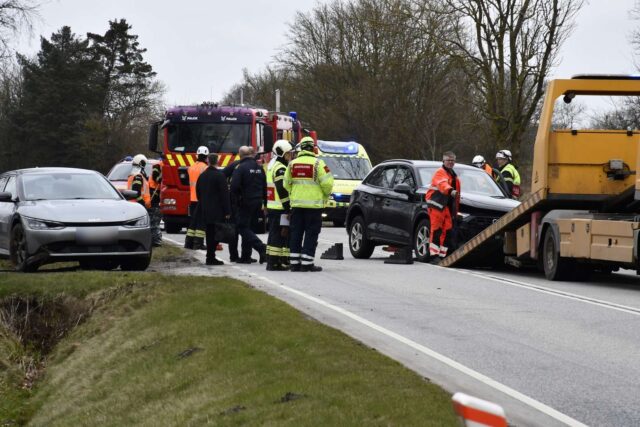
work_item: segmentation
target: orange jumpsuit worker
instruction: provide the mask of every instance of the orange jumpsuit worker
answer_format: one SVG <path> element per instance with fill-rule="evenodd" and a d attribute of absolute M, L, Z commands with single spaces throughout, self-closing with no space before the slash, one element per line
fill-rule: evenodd
<path fill-rule="evenodd" d="M 455 164 L 456 157 L 453 152 L 448 151 L 443 154 L 443 166 L 437 170 L 433 176 L 429 189 L 425 196 L 429 214 L 431 227 L 429 248 L 431 256 L 443 258 L 447 255 L 448 248 L 444 246 L 447 232 L 453 228 L 453 224 L 452 217 L 455 217 L 459 209 L 460 182 L 453 168 Z"/>

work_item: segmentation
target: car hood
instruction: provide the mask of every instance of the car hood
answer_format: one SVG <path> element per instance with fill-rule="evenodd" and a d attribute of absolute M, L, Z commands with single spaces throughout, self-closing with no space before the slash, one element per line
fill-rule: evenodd
<path fill-rule="evenodd" d="M 89 199 L 87 200 L 52 200 L 30 201 L 23 202 L 19 209 L 19 213 L 24 216 L 51 221 L 67 223 L 88 223 L 121 222 L 138 218 L 146 214 L 146 209 L 139 204 L 121 200 L 99 199 Z"/>
<path fill-rule="evenodd" d="M 476 193 L 465 193 L 462 190 L 460 204 L 465 205 L 480 209 L 493 210 L 503 212 L 509 212 L 520 204 L 520 202 L 516 200 L 505 198 L 497 198 Z"/>

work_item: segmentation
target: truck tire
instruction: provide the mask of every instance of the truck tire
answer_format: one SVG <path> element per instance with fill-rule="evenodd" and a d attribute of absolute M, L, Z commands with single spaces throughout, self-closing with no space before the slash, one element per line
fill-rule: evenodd
<path fill-rule="evenodd" d="M 169 222 L 165 221 L 164 226 L 165 232 L 169 234 L 178 234 L 180 233 L 182 229 L 182 225 L 179 223 L 173 222 Z"/>
<path fill-rule="evenodd" d="M 420 262 L 429 262 L 430 258 L 429 244 L 430 242 L 430 225 L 428 219 L 421 219 L 418 223 L 415 229 L 413 239 L 413 248 L 416 258 Z"/>
<path fill-rule="evenodd" d="M 560 256 L 560 246 L 554 233 L 552 228 L 547 228 L 543 244 L 542 263 L 545 276 L 548 280 L 557 281 L 565 280 L 569 277 L 573 265 L 575 264 L 572 259 L 566 258 Z"/>
<path fill-rule="evenodd" d="M 351 221 L 349 228 L 349 248 L 351 253 L 354 258 L 363 259 L 369 259 L 375 249 L 375 245 L 366 237 L 366 226 L 362 216 L 358 216 Z"/>

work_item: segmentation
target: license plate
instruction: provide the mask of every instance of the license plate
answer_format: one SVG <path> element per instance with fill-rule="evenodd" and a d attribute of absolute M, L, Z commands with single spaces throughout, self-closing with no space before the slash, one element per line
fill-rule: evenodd
<path fill-rule="evenodd" d="M 76 229 L 76 240 L 78 244 L 88 245 L 105 244 L 110 244 L 117 243 L 118 237 L 118 227 L 80 227 Z"/>

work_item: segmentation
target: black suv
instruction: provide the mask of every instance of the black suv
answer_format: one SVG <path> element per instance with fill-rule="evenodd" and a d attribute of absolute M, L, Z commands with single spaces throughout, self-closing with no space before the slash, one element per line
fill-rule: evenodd
<path fill-rule="evenodd" d="M 425 195 L 434 173 L 442 164 L 441 162 L 413 160 L 388 160 L 377 165 L 354 191 L 351 197 L 346 226 L 349 236 L 350 253 L 356 258 L 370 258 L 376 245 L 412 246 L 418 260 L 424 262 L 429 260 L 429 223 Z M 461 182 L 461 197 L 457 228 L 453 241 L 448 242 L 450 250 L 467 241 L 520 203 L 507 197 L 501 189 L 485 171 L 471 166 L 457 164 L 454 168 Z"/>

